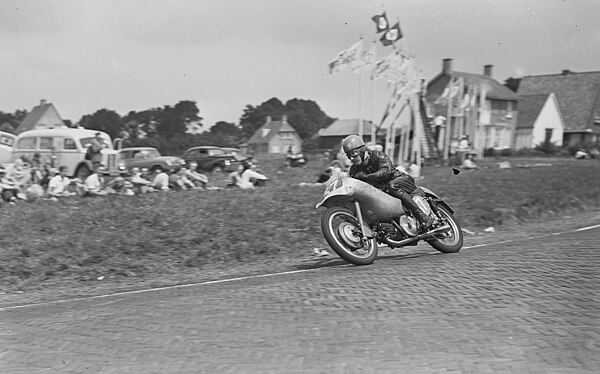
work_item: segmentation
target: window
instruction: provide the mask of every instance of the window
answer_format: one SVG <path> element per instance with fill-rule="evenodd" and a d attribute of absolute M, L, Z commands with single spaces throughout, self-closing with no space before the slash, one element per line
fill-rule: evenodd
<path fill-rule="evenodd" d="M 10 137 L 2 135 L 0 137 L 0 144 L 6 145 L 12 147 L 14 143 L 14 139 Z"/>
<path fill-rule="evenodd" d="M 19 149 L 28 150 L 32 150 L 36 149 L 36 138 L 34 137 L 27 137 L 19 140 L 16 148 Z"/>
<path fill-rule="evenodd" d="M 64 140 L 63 147 L 64 150 L 77 150 L 77 146 L 74 140 L 69 138 L 65 138 Z"/>

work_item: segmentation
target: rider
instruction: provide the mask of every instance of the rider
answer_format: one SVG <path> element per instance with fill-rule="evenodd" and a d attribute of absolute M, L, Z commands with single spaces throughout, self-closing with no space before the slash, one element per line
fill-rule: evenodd
<path fill-rule="evenodd" d="M 432 225 L 434 219 L 423 212 L 410 196 L 418 191 L 413 177 L 394 168 L 392 162 L 388 156 L 383 152 L 375 150 L 368 150 L 362 138 L 356 135 L 351 135 L 343 139 L 342 143 L 343 149 L 347 156 L 352 162 L 349 172 L 350 177 L 366 182 L 378 188 L 382 189 L 392 196 L 399 198 L 402 202 L 413 214 L 420 223 L 423 232 Z"/>

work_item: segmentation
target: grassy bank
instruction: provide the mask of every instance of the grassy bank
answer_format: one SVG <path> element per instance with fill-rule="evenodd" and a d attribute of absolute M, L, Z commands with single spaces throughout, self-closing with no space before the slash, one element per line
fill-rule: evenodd
<path fill-rule="evenodd" d="M 308 168 L 284 169 L 280 159 L 261 159 L 263 170 L 272 178 L 267 186 L 253 191 L 232 190 L 171 192 L 128 197 L 114 196 L 103 198 L 75 198 L 58 201 L 36 201 L 1 206 L 0 267 L 0 291 L 26 290 L 56 281 L 68 281 L 84 285 L 104 277 L 126 282 L 187 273 L 210 268 L 293 256 L 327 245 L 320 231 L 320 212 L 313 208 L 322 196 L 323 187 L 301 187 L 298 183 L 315 181 L 324 164 L 312 157 Z M 498 229 L 510 222 L 539 220 L 562 213 L 600 208 L 600 162 L 594 160 L 544 159 L 550 166 L 532 166 L 540 163 L 535 160 L 520 159 L 512 161 L 511 169 L 499 169 L 490 161 L 486 169 L 454 175 L 448 167 L 423 168 L 421 184 L 437 192 L 453 206 L 463 227 L 473 230 L 494 226 Z M 518 164 L 531 167 L 513 167 Z"/>

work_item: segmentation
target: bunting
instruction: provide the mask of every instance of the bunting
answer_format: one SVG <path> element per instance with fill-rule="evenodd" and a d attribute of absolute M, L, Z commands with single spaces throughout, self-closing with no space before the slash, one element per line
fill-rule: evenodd
<path fill-rule="evenodd" d="M 335 59 L 328 63 L 330 75 L 334 72 L 345 71 L 349 66 L 352 70 L 360 68 L 363 60 L 363 39 L 360 40 L 347 49 L 340 52 Z"/>

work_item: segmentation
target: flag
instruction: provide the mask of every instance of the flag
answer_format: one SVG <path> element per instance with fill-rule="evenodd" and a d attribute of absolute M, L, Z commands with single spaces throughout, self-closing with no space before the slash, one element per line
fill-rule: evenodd
<path fill-rule="evenodd" d="M 356 63 L 354 66 L 353 71 L 355 73 L 359 73 L 365 69 L 366 68 L 374 64 L 376 60 L 376 51 L 377 49 L 375 44 L 373 44 L 372 47 L 367 50 L 363 52 L 361 61 Z"/>
<path fill-rule="evenodd" d="M 384 46 L 388 46 L 393 44 L 395 42 L 403 37 L 402 33 L 400 29 L 399 22 L 397 22 L 393 27 L 389 29 L 384 33 L 380 39 L 380 40 Z"/>
<path fill-rule="evenodd" d="M 397 69 L 403 62 L 405 58 L 396 51 L 394 51 L 387 56 L 376 62 L 371 75 L 371 79 L 375 80 L 380 78 L 391 73 L 393 69 Z"/>
<path fill-rule="evenodd" d="M 385 12 L 384 12 L 380 15 L 376 15 L 372 17 L 372 19 L 376 24 L 376 33 L 387 31 L 389 27 L 389 24 Z"/>
<path fill-rule="evenodd" d="M 360 40 L 347 49 L 340 52 L 337 57 L 328 64 L 330 73 L 331 74 L 334 72 L 346 70 L 349 66 L 353 70 L 361 66 L 363 58 L 363 39 Z"/>

